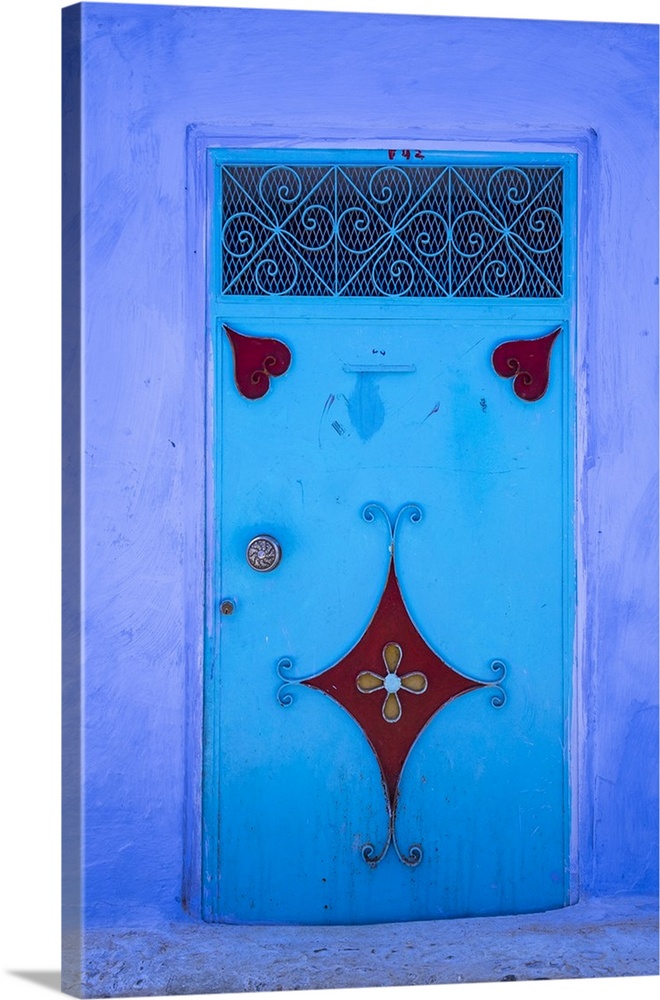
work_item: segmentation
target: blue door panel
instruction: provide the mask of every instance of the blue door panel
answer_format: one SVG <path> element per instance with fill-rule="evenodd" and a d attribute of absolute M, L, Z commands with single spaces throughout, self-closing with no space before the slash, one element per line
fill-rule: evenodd
<path fill-rule="evenodd" d="M 555 302 L 348 300 L 233 298 L 211 294 L 210 314 L 215 376 L 213 467 L 206 701 L 205 860 L 206 915 L 209 919 L 254 922 L 351 923 L 521 912 L 560 906 L 568 902 L 568 720 L 572 663 L 572 292 Z M 394 541 L 396 574 L 407 612 L 426 643 L 456 672 L 483 684 L 447 702 L 418 734 L 400 775 L 394 829 L 403 854 L 420 844 L 423 860 L 409 865 L 391 848 L 376 865 L 365 860 L 364 846 L 388 841 L 387 803 L 377 756 L 357 720 L 328 694 L 294 682 L 318 675 L 343 658 L 361 638 L 379 605 L 390 565 L 390 525 L 405 504 L 419 505 L 419 519 L 401 514 Z M 556 328 L 561 330 L 552 349 L 547 392 L 535 402 L 524 402 L 492 367 L 493 350 L 504 341 L 539 338 Z M 224 324 L 246 336 L 275 338 L 291 349 L 292 362 L 261 398 L 247 399 L 237 388 L 232 349 Z M 271 572 L 255 572 L 246 559 L 247 544 L 257 535 L 271 535 L 281 544 L 282 562 Z M 232 601 L 233 614 L 219 614 L 221 601 Z M 370 503 L 383 509 L 371 519 L 363 513 Z"/>

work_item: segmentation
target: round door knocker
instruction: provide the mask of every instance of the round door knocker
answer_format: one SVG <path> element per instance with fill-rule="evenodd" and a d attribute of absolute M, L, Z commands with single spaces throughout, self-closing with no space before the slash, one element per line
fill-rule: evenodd
<path fill-rule="evenodd" d="M 271 536 L 267 535 L 259 535 L 252 539 L 247 546 L 246 555 L 247 560 L 250 566 L 257 572 L 269 572 L 275 569 L 279 565 L 282 555 L 281 547 L 277 540 Z"/>

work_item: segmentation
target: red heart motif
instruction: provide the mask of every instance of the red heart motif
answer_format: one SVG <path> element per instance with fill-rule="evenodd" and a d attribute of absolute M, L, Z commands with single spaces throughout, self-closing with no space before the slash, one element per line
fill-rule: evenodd
<path fill-rule="evenodd" d="M 239 333 L 223 323 L 223 328 L 231 344 L 234 361 L 234 374 L 236 386 L 241 395 L 249 399 L 259 399 L 267 393 L 270 386 L 270 378 L 283 375 L 291 365 L 292 355 L 287 345 L 277 339 L 248 336 Z"/>
<path fill-rule="evenodd" d="M 548 387 L 550 367 L 550 353 L 555 340 L 561 331 L 560 327 L 547 335 L 534 339 L 510 341 L 499 345 L 492 354 L 492 364 L 496 373 L 504 378 L 513 378 L 513 390 L 518 397 L 526 401 L 537 401 L 544 395 Z"/>

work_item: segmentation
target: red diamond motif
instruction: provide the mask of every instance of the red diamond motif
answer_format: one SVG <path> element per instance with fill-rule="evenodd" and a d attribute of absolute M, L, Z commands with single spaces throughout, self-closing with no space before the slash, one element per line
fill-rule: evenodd
<path fill-rule="evenodd" d="M 393 520 L 381 504 L 368 503 L 362 511 L 362 518 L 369 523 L 381 516 L 389 526 L 390 560 L 387 580 L 376 611 L 359 641 L 342 659 L 318 675 L 299 679 L 290 674 L 294 662 L 288 657 L 282 657 L 277 664 L 278 675 L 283 682 L 277 693 L 277 699 L 284 708 L 294 703 L 289 687 L 299 684 L 322 691 L 343 707 L 360 726 L 372 748 L 381 770 L 388 811 L 388 832 L 384 846 L 378 852 L 372 843 L 362 844 L 362 857 L 372 867 L 378 866 L 392 845 L 400 861 L 411 868 L 417 866 L 423 858 L 422 844 L 413 844 L 403 853 L 397 841 L 395 823 L 400 776 L 411 749 L 428 722 L 451 700 L 471 690 L 486 687 L 493 689 L 491 705 L 501 709 L 506 699 L 500 684 L 506 673 L 505 663 L 498 659 L 490 664 L 496 675 L 493 681 L 480 681 L 464 676 L 447 664 L 429 645 L 417 629 L 405 605 L 397 578 L 394 551 L 398 527 L 404 515 L 414 524 L 422 519 L 422 510 L 417 503 L 405 503 Z"/>
<path fill-rule="evenodd" d="M 319 675 L 302 681 L 304 685 L 321 690 L 338 702 L 359 724 L 372 747 L 380 766 L 392 817 L 395 811 L 399 779 L 410 750 L 421 732 L 434 715 L 451 700 L 471 690 L 490 685 L 462 676 L 432 650 L 416 628 L 405 606 L 397 579 L 393 560 L 391 560 L 386 586 L 373 617 L 361 638 L 346 656 Z"/>

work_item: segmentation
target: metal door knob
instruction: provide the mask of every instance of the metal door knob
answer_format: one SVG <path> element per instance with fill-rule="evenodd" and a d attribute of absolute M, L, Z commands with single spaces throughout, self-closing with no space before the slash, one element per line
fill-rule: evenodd
<path fill-rule="evenodd" d="M 257 572 L 269 572 L 275 569 L 279 565 L 282 555 L 281 547 L 278 541 L 273 537 L 269 535 L 258 535 L 249 542 L 246 551 L 246 558 L 249 565 Z"/>

